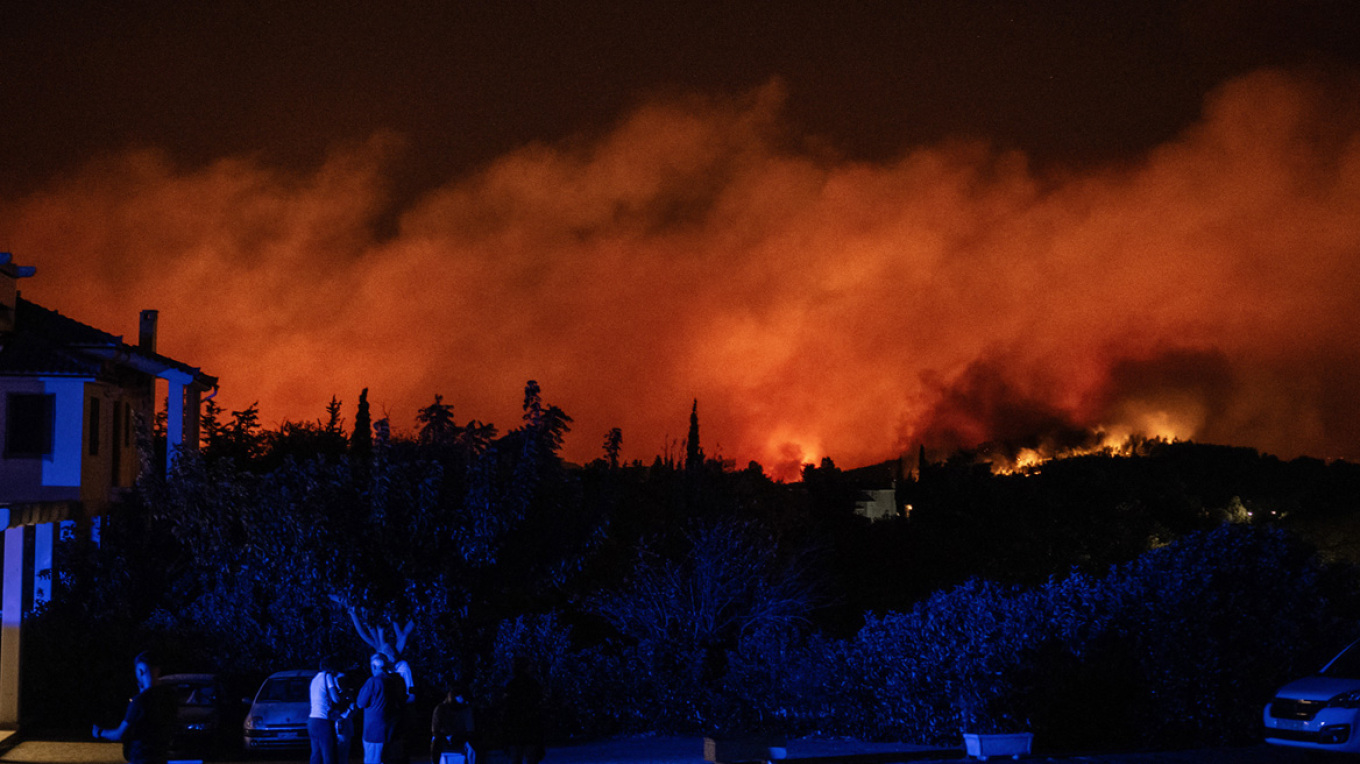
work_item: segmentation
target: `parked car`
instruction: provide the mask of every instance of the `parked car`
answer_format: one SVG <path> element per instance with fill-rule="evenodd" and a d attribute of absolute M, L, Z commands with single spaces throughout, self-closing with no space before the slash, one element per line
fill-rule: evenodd
<path fill-rule="evenodd" d="M 243 723 L 243 739 L 246 752 L 268 750 L 307 748 L 309 744 L 307 721 L 310 710 L 309 687 L 316 670 L 291 670 L 272 674 L 263 682 L 255 696 Z"/>
<path fill-rule="evenodd" d="M 1317 750 L 1353 753 L 1360 752 L 1360 641 L 1351 644 L 1324 666 L 1317 674 L 1291 682 L 1280 689 L 1263 711 L 1266 742 L 1274 745 Z"/>
<path fill-rule="evenodd" d="M 237 750 L 239 741 L 236 731 L 246 708 L 241 699 L 238 686 L 229 677 L 220 674 L 204 673 L 200 674 L 174 674 L 161 677 L 160 684 L 174 688 L 177 707 L 177 726 L 172 742 L 172 752 L 176 754 L 190 754 L 200 758 L 230 755 Z"/>

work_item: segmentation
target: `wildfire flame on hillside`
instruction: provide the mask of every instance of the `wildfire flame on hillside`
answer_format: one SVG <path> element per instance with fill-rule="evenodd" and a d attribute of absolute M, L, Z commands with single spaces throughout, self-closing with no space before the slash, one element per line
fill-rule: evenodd
<path fill-rule="evenodd" d="M 39 266 L 24 296 L 106 329 L 130 328 L 141 308 L 161 310 L 163 351 L 223 378 L 219 403 L 231 411 L 259 401 L 264 422 L 316 420 L 333 394 L 351 411 L 361 387 L 400 430 L 439 392 L 459 417 L 514 426 L 523 382 L 531 378 L 576 421 L 565 455 L 580 462 L 598 457 L 604 432 L 622 428 L 625 458 L 651 459 L 683 425 L 696 397 L 706 437 L 739 465 L 755 459 L 783 478 L 825 454 L 849 465 L 880 461 L 922 445 L 941 451 L 1000 441 L 1085 449 L 1084 435 L 1173 437 L 1251 446 L 1282 455 L 1360 456 L 1360 134 L 1355 83 L 1320 83 L 1303 76 L 1266 70 L 1227 84 L 1209 100 L 1201 122 L 1136 163 L 1063 173 L 1031 170 L 1024 157 L 971 142 L 912 148 L 890 163 L 853 162 L 799 143 L 782 124 L 777 85 L 742 98 L 653 103 L 625 116 L 610 133 L 559 145 L 530 145 L 428 193 L 398 213 L 394 234 L 376 233 L 393 212 L 387 188 L 390 167 L 401 160 L 399 142 L 381 135 L 362 147 L 341 147 L 314 172 L 294 175 L 242 157 L 186 169 L 149 150 L 108 158 L 33 195 L 0 203 L 0 226 L 16 259 Z"/>
<path fill-rule="evenodd" d="M 1060 446 L 1050 443 L 1035 447 L 1016 447 L 990 443 L 966 451 L 977 463 L 988 464 L 993 474 L 1026 475 L 1038 474 L 1047 463 L 1056 460 L 1088 456 L 1129 457 L 1149 454 L 1156 446 L 1167 443 L 1180 442 L 1181 438 L 1160 436 L 1146 437 L 1135 434 L 1122 438 L 1111 432 L 1096 431 L 1091 434 L 1091 441 L 1085 444 Z"/>

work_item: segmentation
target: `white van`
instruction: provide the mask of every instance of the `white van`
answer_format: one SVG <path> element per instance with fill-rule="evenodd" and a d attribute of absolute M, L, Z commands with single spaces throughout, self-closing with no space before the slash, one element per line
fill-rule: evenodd
<path fill-rule="evenodd" d="M 1360 642 L 1350 644 L 1315 675 L 1291 682 L 1280 689 L 1264 710 L 1265 741 L 1270 744 L 1316 750 L 1354 753 L 1360 750 Z"/>

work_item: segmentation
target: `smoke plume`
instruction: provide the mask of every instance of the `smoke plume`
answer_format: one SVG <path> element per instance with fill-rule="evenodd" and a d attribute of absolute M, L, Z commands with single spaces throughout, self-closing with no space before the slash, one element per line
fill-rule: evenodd
<path fill-rule="evenodd" d="M 993 440 L 1075 442 L 1092 432 L 1173 437 L 1251 446 L 1282 455 L 1360 458 L 1360 124 L 1355 83 L 1319 82 L 1304 74 L 1264 70 L 1222 86 L 1206 104 L 1201 121 L 1139 160 L 1079 171 L 1033 170 L 1024 156 L 975 142 L 907 148 L 892 162 L 853 162 L 785 127 L 778 83 L 739 98 L 676 98 L 639 107 L 604 134 L 523 148 L 449 182 L 397 210 L 395 231 L 377 233 L 394 213 L 387 177 L 404 156 L 399 138 L 380 134 L 363 145 L 339 147 L 312 172 L 291 174 L 239 156 L 182 168 L 152 149 L 108 158 L 29 196 L 0 203 L 0 235 L 17 262 L 39 266 L 24 296 L 104 329 L 134 335 L 138 309 L 161 310 L 161 350 L 223 379 L 218 402 L 231 410 L 259 400 L 265 422 L 318 419 L 334 393 L 351 413 L 360 388 L 401 429 L 439 392 L 459 417 L 515 425 L 523 382 L 531 378 L 576 421 L 566 456 L 583 461 L 599 456 L 606 431 L 622 428 L 624 457 L 649 460 L 682 436 L 696 397 L 708 452 L 791 476 L 799 463 L 827 456 L 854 466 L 914 449 L 966 447 Z"/>

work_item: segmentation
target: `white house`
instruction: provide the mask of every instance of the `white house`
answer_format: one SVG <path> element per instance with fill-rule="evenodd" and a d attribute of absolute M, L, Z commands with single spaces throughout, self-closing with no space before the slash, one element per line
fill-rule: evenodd
<path fill-rule="evenodd" d="M 170 403 L 166 412 L 167 454 L 179 446 L 196 447 L 201 394 L 216 386 L 216 379 L 156 352 L 157 312 L 143 311 L 136 345 L 22 298 L 17 280 L 34 275 L 34 268 L 13 265 L 10 253 L 0 253 L 0 521 L 4 522 L 3 579 L 0 583 L 0 728 L 17 726 L 21 621 L 31 604 L 24 601 L 26 578 L 35 602 L 50 596 L 50 574 L 55 523 L 93 518 L 104 512 L 119 491 L 132 487 L 144 467 L 138 442 L 148 443 L 155 412 L 158 379 Z M 24 560 L 26 535 L 32 539 L 33 560 Z"/>

